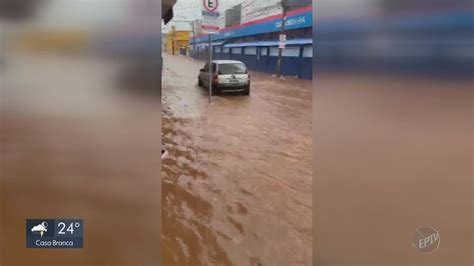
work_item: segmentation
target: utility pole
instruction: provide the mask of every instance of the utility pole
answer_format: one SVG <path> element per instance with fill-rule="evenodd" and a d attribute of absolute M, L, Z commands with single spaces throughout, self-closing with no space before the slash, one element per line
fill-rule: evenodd
<path fill-rule="evenodd" d="M 284 36 L 285 34 L 285 29 L 286 19 L 287 21 L 286 15 L 288 7 L 288 0 L 281 0 L 280 5 L 281 3 L 282 9 L 282 18 L 281 27 L 280 36 Z M 283 49 L 284 49 L 280 44 L 279 49 L 277 65 L 276 74 L 279 78 L 281 75 L 281 71 L 282 57 Z M 282 42 L 281 40 L 280 43 Z"/>
<path fill-rule="evenodd" d="M 192 26 L 193 36 L 193 53 L 191 57 L 193 60 L 196 54 L 196 33 L 195 29 L 196 23 L 198 20 L 195 20 L 191 22 Z"/>
<path fill-rule="evenodd" d="M 172 26 L 172 55 L 175 55 L 175 26 Z"/>
<path fill-rule="evenodd" d="M 212 49 L 212 40 L 211 35 L 210 33 L 208 38 L 209 46 L 209 76 L 208 80 L 209 90 L 209 104 L 212 104 L 212 93 L 213 95 L 212 87 L 213 75 L 212 58 L 213 54 Z"/>

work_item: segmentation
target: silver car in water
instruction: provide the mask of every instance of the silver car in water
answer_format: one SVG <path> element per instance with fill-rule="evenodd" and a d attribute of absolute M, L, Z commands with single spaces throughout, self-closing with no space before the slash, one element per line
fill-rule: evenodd
<path fill-rule="evenodd" d="M 211 62 L 212 72 L 212 90 L 214 95 L 227 92 L 237 92 L 246 95 L 250 95 L 250 75 L 246 66 L 243 62 L 234 60 L 215 60 Z M 198 85 L 200 86 L 209 87 L 209 69 L 210 65 L 208 62 L 200 71 L 198 78 Z"/>

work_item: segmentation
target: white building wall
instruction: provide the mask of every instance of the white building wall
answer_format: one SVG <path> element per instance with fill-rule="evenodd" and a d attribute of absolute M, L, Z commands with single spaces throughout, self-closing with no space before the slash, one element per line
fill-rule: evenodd
<path fill-rule="evenodd" d="M 221 2 L 220 14 L 219 21 L 219 27 L 224 28 L 225 26 L 225 10 L 229 9 L 238 4 L 242 4 L 241 23 L 244 23 L 262 18 L 282 13 L 282 9 L 280 4 L 281 0 L 236 0 L 234 1 L 229 1 Z"/>
<path fill-rule="evenodd" d="M 282 14 L 283 10 L 281 4 L 282 0 L 238 0 L 234 1 L 231 0 L 223 2 L 227 4 L 222 6 L 221 13 L 219 20 L 219 26 L 224 28 L 225 24 L 225 10 L 234 6 L 238 4 L 242 4 L 241 23 L 244 23 L 264 18 L 270 16 Z M 303 6 L 307 4 L 311 4 L 311 1 L 305 1 L 291 0 L 289 5 L 293 6 L 304 3 Z M 358 0 L 361 1 L 371 1 L 369 0 Z M 353 1 L 358 1 L 356 0 L 350 0 Z"/>
<path fill-rule="evenodd" d="M 280 14 L 282 13 L 281 0 L 244 0 L 242 4 L 242 23 L 243 23 L 263 18 L 274 15 Z"/>

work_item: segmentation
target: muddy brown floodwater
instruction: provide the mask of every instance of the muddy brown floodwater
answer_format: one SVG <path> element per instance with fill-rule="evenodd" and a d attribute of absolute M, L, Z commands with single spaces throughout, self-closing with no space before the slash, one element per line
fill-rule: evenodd
<path fill-rule="evenodd" d="M 312 167 L 311 162 L 312 144 L 311 126 L 312 82 L 292 78 L 281 80 L 268 75 L 252 73 L 252 89 L 250 97 L 229 95 L 213 97 L 213 105 L 209 105 L 206 90 L 197 86 L 197 73 L 204 63 L 184 57 L 165 55 L 162 88 L 163 126 L 162 142 L 170 154 L 162 161 L 162 235 L 164 265 L 312 265 Z"/>

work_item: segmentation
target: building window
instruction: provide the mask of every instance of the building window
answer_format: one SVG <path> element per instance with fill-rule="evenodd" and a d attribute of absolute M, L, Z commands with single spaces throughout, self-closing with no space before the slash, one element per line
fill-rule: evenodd
<path fill-rule="evenodd" d="M 232 48 L 232 54 L 242 54 L 242 48 L 240 47 L 236 47 Z"/>
<path fill-rule="evenodd" d="M 247 55 L 256 55 L 257 53 L 257 48 L 255 47 L 246 47 L 244 51 L 244 54 Z"/>
<path fill-rule="evenodd" d="M 228 47 L 224 47 L 223 49 L 223 53 L 229 53 L 229 48 Z"/>
<path fill-rule="evenodd" d="M 290 46 L 283 49 L 282 56 L 287 57 L 299 57 L 300 55 L 300 46 Z"/>
<path fill-rule="evenodd" d="M 221 46 L 216 46 L 215 49 L 216 54 L 217 53 L 221 53 Z"/>
<path fill-rule="evenodd" d="M 268 55 L 273 56 L 278 56 L 279 52 L 279 48 L 277 47 L 271 47 L 270 50 L 270 54 Z"/>
<path fill-rule="evenodd" d="M 309 58 L 313 57 L 313 47 L 311 46 L 304 46 L 303 55 L 303 57 Z"/>
<path fill-rule="evenodd" d="M 267 56 L 268 54 L 268 47 L 262 47 L 261 50 L 261 55 L 263 56 Z"/>

